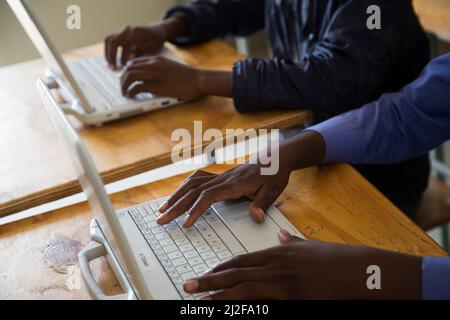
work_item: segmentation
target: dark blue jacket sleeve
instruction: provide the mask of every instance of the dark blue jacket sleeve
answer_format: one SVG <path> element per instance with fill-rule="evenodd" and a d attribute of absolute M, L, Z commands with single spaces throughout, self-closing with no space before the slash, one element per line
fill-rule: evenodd
<path fill-rule="evenodd" d="M 336 117 L 308 129 L 318 132 L 323 136 L 326 146 L 326 157 L 325 162 L 349 162 L 355 164 L 391 164 L 414 158 L 427 153 L 450 139 L 450 53 L 434 60 L 426 68 L 419 78 L 398 93 L 387 94 L 377 101 L 361 108 Z"/>
<path fill-rule="evenodd" d="M 187 23 L 189 31 L 187 36 L 182 38 L 172 40 L 176 45 L 191 44 L 202 42 L 216 37 L 220 37 L 228 35 L 245 36 L 250 34 L 264 27 L 264 14 L 265 0 L 196 0 L 186 5 L 178 5 L 171 8 L 165 15 L 166 19 L 174 15 L 182 15 Z"/>
<path fill-rule="evenodd" d="M 366 103 L 369 98 L 376 99 L 383 92 L 377 92 L 384 79 L 389 78 L 388 74 L 408 52 L 414 52 L 413 44 L 418 42 L 411 37 L 423 36 L 426 44 L 426 39 L 413 11 L 409 6 L 408 1 L 354 0 L 342 5 L 333 16 L 320 40 L 303 60 L 294 62 L 287 58 L 261 59 L 252 59 L 238 62 L 234 67 L 233 80 L 233 92 L 236 108 L 241 111 L 247 111 L 278 108 L 291 109 L 312 109 L 316 115 L 328 117 L 356 108 Z M 382 13 L 382 30 L 368 30 L 367 25 L 367 9 L 369 5 L 379 5 Z"/>

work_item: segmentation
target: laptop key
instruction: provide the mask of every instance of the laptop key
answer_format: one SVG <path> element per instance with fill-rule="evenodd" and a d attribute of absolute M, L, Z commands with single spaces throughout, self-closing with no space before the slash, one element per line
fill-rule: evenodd
<path fill-rule="evenodd" d="M 187 272 L 183 274 L 181 274 L 182 279 L 185 281 L 192 279 L 197 277 L 197 276 L 194 272 L 190 271 L 191 272 Z"/>
<path fill-rule="evenodd" d="M 184 284 L 184 282 L 182 278 L 178 275 L 178 272 L 177 275 L 173 277 L 171 277 L 172 280 L 175 285 Z"/>
<path fill-rule="evenodd" d="M 178 239 L 180 239 L 184 238 L 186 239 L 184 235 L 180 230 L 169 231 L 168 229 L 168 232 L 171 238 L 175 240 Z"/>
<path fill-rule="evenodd" d="M 187 244 L 185 245 L 179 246 L 179 248 L 181 252 L 185 252 L 190 251 L 194 249 L 192 246 L 193 245 Z"/>
<path fill-rule="evenodd" d="M 196 265 L 193 266 L 193 270 L 198 274 L 202 274 L 206 272 L 209 269 L 207 265 L 203 263 Z"/>
<path fill-rule="evenodd" d="M 216 246 L 222 246 L 223 244 L 223 242 L 218 238 L 220 237 L 215 236 L 214 237 L 207 239 L 206 240 L 211 247 Z"/>
<path fill-rule="evenodd" d="M 168 232 L 170 233 L 175 231 L 179 231 L 179 227 L 175 224 L 176 225 L 170 224 L 168 225 L 166 225 L 164 226 L 167 231 Z"/>
<path fill-rule="evenodd" d="M 216 266 L 221 263 L 221 262 L 222 261 L 217 258 L 214 258 L 206 260 L 205 261 L 209 268 L 212 268 Z"/>
<path fill-rule="evenodd" d="M 214 245 L 211 245 L 212 250 L 216 253 L 224 251 L 228 250 L 227 249 L 223 244 L 218 244 Z"/>
<path fill-rule="evenodd" d="M 172 264 L 170 260 L 171 259 L 166 258 L 168 259 L 163 259 L 162 258 L 161 263 L 165 269 L 166 268 L 172 266 Z"/>
<path fill-rule="evenodd" d="M 140 214 L 142 218 L 145 218 L 148 214 L 143 207 L 138 207 L 137 209 Z"/>
<path fill-rule="evenodd" d="M 206 252 L 210 250 L 210 247 L 206 244 L 204 245 L 203 245 L 196 247 L 196 249 L 200 254 Z"/>
<path fill-rule="evenodd" d="M 176 267 L 182 266 L 183 265 L 187 263 L 187 260 L 183 257 L 181 258 L 179 258 L 172 261 L 173 265 Z"/>
<path fill-rule="evenodd" d="M 170 253 L 178 250 L 176 246 L 174 245 L 171 245 L 167 246 L 163 247 L 163 248 L 166 253 Z"/>
<path fill-rule="evenodd" d="M 165 253 L 163 249 L 161 248 L 157 248 L 159 249 L 154 249 L 154 251 L 155 255 L 159 256 Z"/>
<path fill-rule="evenodd" d="M 203 235 L 205 235 L 209 233 L 213 233 L 213 231 L 212 229 L 209 225 L 205 223 L 206 224 L 204 224 L 199 227 L 198 228 L 199 232 Z"/>
<path fill-rule="evenodd" d="M 184 256 L 188 259 L 198 256 L 198 254 L 195 250 L 191 250 L 191 251 L 184 252 Z"/>
<path fill-rule="evenodd" d="M 188 263 L 192 266 L 197 266 L 195 265 L 203 264 L 203 259 L 199 256 L 198 256 L 188 259 Z"/>
<path fill-rule="evenodd" d="M 165 228 L 161 226 L 156 226 L 158 227 L 153 227 L 151 230 L 153 233 L 154 234 L 156 235 L 164 232 L 165 233 L 166 233 L 165 230 Z"/>
<path fill-rule="evenodd" d="M 190 265 L 189 264 L 185 264 L 176 268 L 179 274 L 183 277 L 183 274 L 188 272 L 192 271 L 192 269 Z"/>
<path fill-rule="evenodd" d="M 185 235 L 186 233 L 187 238 L 191 240 L 201 238 L 201 234 L 194 228 L 192 228 L 190 229 L 184 230 Z"/>
<path fill-rule="evenodd" d="M 170 237 L 165 231 L 164 233 L 160 233 L 156 235 L 155 234 L 155 238 L 159 241 L 166 239 L 170 239 Z"/>
<path fill-rule="evenodd" d="M 149 242 L 154 241 L 154 236 L 149 234 L 144 234 L 145 239 Z"/>
<path fill-rule="evenodd" d="M 156 221 L 156 219 L 154 220 L 149 222 L 148 225 L 151 229 L 152 228 L 158 226 L 158 225 Z"/>
<path fill-rule="evenodd" d="M 183 257 L 183 255 L 179 250 L 175 250 L 177 251 L 174 251 L 168 254 L 168 257 L 172 260 L 182 257 Z"/>
<path fill-rule="evenodd" d="M 153 249 L 155 250 L 161 248 L 160 244 L 159 243 L 156 239 L 153 239 L 149 240 L 149 242 L 152 248 Z"/>
<path fill-rule="evenodd" d="M 150 205 L 146 204 L 148 205 L 144 205 L 144 209 L 145 209 L 148 215 L 153 215 L 154 217 L 154 212 Z"/>
<path fill-rule="evenodd" d="M 140 215 L 139 211 L 135 208 L 132 208 L 128 210 L 128 213 L 135 219 L 139 218 L 140 216 Z"/>
<path fill-rule="evenodd" d="M 197 239 L 192 241 L 191 242 L 194 247 L 195 247 L 199 246 L 207 244 L 206 243 L 206 241 L 202 239 Z"/>
<path fill-rule="evenodd" d="M 206 252 L 201 253 L 202 258 L 205 260 L 209 259 L 216 258 L 216 256 L 214 252 L 210 251 L 206 251 Z"/>
<path fill-rule="evenodd" d="M 187 238 L 183 237 L 184 238 L 174 239 L 176 244 L 179 246 L 181 246 L 189 244 L 189 242 Z"/>
<path fill-rule="evenodd" d="M 165 268 L 168 273 L 176 271 L 175 266 L 174 268 L 173 264 L 170 265 L 166 267 Z"/>
<path fill-rule="evenodd" d="M 223 252 L 216 253 L 218 258 L 222 260 L 228 259 L 232 257 L 232 254 L 227 250 L 225 251 L 221 251 Z"/>
<path fill-rule="evenodd" d="M 174 243 L 172 239 L 168 238 L 169 239 L 165 239 L 160 241 L 160 245 L 163 247 L 171 245 L 174 245 Z"/>

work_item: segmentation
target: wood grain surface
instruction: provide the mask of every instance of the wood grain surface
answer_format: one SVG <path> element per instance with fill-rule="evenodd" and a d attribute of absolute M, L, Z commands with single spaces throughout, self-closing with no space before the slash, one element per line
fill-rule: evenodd
<path fill-rule="evenodd" d="M 79 192 L 80 188 L 62 147 L 57 138 L 37 93 L 36 80 L 44 75 L 45 64 L 41 59 L 0 69 L 0 146 L 3 150 L 0 155 L 0 217 L 68 196 Z M 184 128 L 193 133 L 194 121 L 203 121 L 203 129 L 216 128 L 224 132 L 228 129 L 236 129 L 287 128 L 304 122 L 308 117 L 308 113 L 303 111 L 287 112 L 269 112 L 240 114 L 236 112 L 231 99 L 210 97 L 199 101 L 174 107 L 106 125 L 100 128 L 85 128 L 73 118 L 73 123 L 86 143 L 105 181 L 109 183 L 171 163 L 170 154 L 175 143 L 171 141 L 172 132 L 176 129 Z M 202 45 L 185 49 L 178 49 L 171 47 L 180 56 L 192 65 L 204 68 L 229 69 L 236 60 L 244 58 L 230 46 L 218 39 Z M 68 59 L 91 56 L 102 51 L 102 46 L 98 45 L 69 53 Z M 202 147 L 201 143 L 190 147 L 195 148 Z"/>
<path fill-rule="evenodd" d="M 417 13 L 422 23 L 427 31 L 434 33 L 440 38 L 447 41 L 450 41 L 450 0 L 414 0 L 414 5 Z"/>
<path fill-rule="evenodd" d="M 295 172 L 292 176 L 289 185 L 276 204 L 285 216 L 308 238 L 347 244 L 366 245 L 401 252 L 419 255 L 445 256 L 446 254 L 433 240 L 389 202 L 385 197 L 348 165 L 334 165 Z M 75 258 L 78 250 L 89 243 L 89 224 L 92 216 L 86 202 L 63 209 L 4 226 L 0 226 L 0 299 L 90 299 L 80 279 L 80 270 Z M 166 196 L 173 192 L 187 175 L 182 175 L 116 194 L 112 198 L 115 208 L 123 208 Z M 120 288 L 111 271 L 103 259 L 93 263 L 94 273 L 102 287 L 109 294 L 120 294 Z M 231 167 L 223 165 L 216 165 L 207 170 L 211 172 L 222 172 Z"/>

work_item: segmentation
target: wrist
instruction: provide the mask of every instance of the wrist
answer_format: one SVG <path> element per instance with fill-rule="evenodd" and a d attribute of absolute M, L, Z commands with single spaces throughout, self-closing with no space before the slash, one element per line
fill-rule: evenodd
<path fill-rule="evenodd" d="M 361 297 L 365 299 L 405 300 L 420 300 L 422 297 L 422 268 L 423 258 L 421 257 L 393 252 L 370 248 L 361 248 L 361 256 L 365 262 L 363 265 L 364 269 L 370 265 L 374 265 L 378 266 L 380 271 L 379 276 L 381 288 L 374 290 L 366 290 L 365 281 L 368 277 L 366 274 L 361 282 L 365 292 Z"/>
<path fill-rule="evenodd" d="M 321 135 L 313 131 L 307 131 L 300 134 L 295 137 L 284 142 L 280 146 L 280 158 L 283 164 L 290 172 L 314 166 L 321 164 L 325 156 L 325 143 Z"/>
<path fill-rule="evenodd" d="M 195 84 L 196 89 L 202 96 L 209 95 L 213 95 L 225 97 L 232 97 L 232 76 L 231 72 L 208 70 L 200 69 L 196 69 Z"/>
<path fill-rule="evenodd" d="M 180 15 L 175 15 L 161 22 L 160 21 L 160 26 L 164 35 L 165 41 L 169 41 L 173 39 L 185 36 L 187 33 L 187 25 L 185 19 Z"/>

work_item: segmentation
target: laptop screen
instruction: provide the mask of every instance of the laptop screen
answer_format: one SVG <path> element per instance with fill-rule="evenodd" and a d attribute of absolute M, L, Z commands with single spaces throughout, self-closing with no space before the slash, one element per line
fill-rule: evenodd
<path fill-rule="evenodd" d="M 139 269 L 134 260 L 131 247 L 120 225 L 119 220 L 104 187 L 102 180 L 85 146 L 65 115 L 42 80 L 38 80 L 38 89 L 42 100 L 59 137 L 65 146 L 70 159 L 79 181 L 92 209 L 92 211 L 116 256 L 121 265 L 125 270 L 127 275 L 134 275 L 136 276 L 128 279 L 133 282 L 133 279 L 139 278 Z M 135 288 L 140 286 L 133 283 Z"/>

